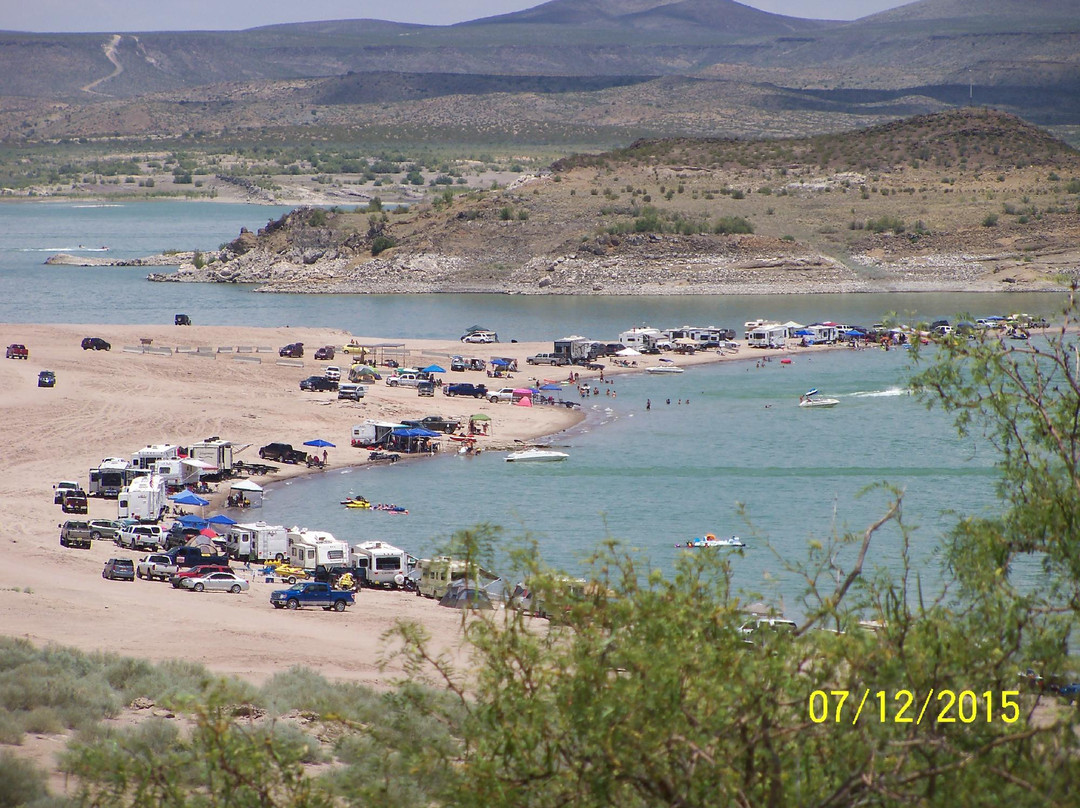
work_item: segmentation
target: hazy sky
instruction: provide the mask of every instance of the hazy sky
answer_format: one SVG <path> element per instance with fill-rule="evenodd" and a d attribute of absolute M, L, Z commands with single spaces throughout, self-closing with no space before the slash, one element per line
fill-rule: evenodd
<path fill-rule="evenodd" d="M 99 32 L 177 30 L 231 30 L 279 23 L 341 19 L 371 18 L 403 22 L 443 25 L 539 6 L 542 0 L 406 0 L 388 5 L 378 0 L 308 0 L 299 3 L 294 0 L 0 0 L 0 30 L 51 32 Z M 745 4 L 768 11 L 792 16 L 831 19 L 852 19 L 904 4 L 899 0 L 746 0 Z"/>

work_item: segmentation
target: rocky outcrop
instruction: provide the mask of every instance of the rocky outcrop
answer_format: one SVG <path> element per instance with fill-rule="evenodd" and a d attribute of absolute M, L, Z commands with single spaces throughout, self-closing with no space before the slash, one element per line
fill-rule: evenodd
<path fill-rule="evenodd" d="M 194 253 L 189 251 L 149 256 L 131 259 L 110 259 L 101 257 L 72 255 L 67 253 L 59 253 L 49 256 L 45 261 L 45 265 L 92 267 L 155 267 L 176 266 L 193 260 Z"/>

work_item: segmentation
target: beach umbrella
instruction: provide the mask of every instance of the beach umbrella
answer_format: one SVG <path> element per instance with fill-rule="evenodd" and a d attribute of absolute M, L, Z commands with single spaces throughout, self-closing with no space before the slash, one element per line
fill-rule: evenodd
<path fill-rule="evenodd" d="M 325 440 L 321 439 L 310 440 L 302 444 L 306 446 L 318 447 L 320 448 L 325 447 L 336 448 L 335 444 Z"/>
<path fill-rule="evenodd" d="M 470 416 L 470 420 L 475 421 L 489 421 L 491 420 L 490 416 L 482 413 L 478 413 Z"/>
<path fill-rule="evenodd" d="M 168 498 L 173 502 L 181 505 L 204 506 L 210 503 L 201 497 L 186 489 L 182 492 L 174 495 Z"/>
<path fill-rule="evenodd" d="M 237 524 L 237 522 L 224 514 L 218 514 L 210 517 L 206 520 L 208 524 L 233 525 Z"/>
<path fill-rule="evenodd" d="M 436 364 L 432 364 L 422 369 L 422 372 L 431 373 L 444 373 L 447 371 L 445 369 Z"/>
<path fill-rule="evenodd" d="M 210 538 L 214 538 L 218 535 L 213 529 L 209 528 L 205 528 L 200 531 L 200 535 Z"/>

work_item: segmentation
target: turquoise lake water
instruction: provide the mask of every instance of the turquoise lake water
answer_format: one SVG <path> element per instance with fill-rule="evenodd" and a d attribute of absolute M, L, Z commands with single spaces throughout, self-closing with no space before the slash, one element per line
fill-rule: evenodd
<path fill-rule="evenodd" d="M 905 489 L 904 517 L 914 532 L 913 551 L 929 583 L 937 580 L 933 555 L 954 515 L 986 513 L 995 506 L 993 454 L 981 439 L 960 440 L 940 410 L 928 410 L 904 392 L 908 356 L 902 351 L 869 350 L 797 357 L 790 366 L 744 362 L 692 368 L 680 375 L 618 377 L 615 397 L 590 398 L 588 422 L 552 440 L 571 455 L 566 462 L 531 466 L 506 464 L 500 452 L 472 458 L 448 456 L 318 476 L 271 488 L 262 519 L 328 530 L 348 540 L 385 539 L 419 556 L 431 554 L 453 530 L 483 521 L 500 524 L 512 535 L 531 532 L 548 562 L 574 571 L 603 538 L 616 537 L 645 554 L 657 568 L 670 571 L 677 543 L 707 533 L 742 536 L 749 546 L 735 560 L 737 583 L 797 612 L 798 583 L 782 571 L 781 558 L 802 557 L 810 540 L 848 529 L 861 531 L 887 508 L 884 492 L 858 493 L 880 481 Z M 240 285 L 148 284 L 145 269 L 46 267 L 42 263 L 49 253 L 109 246 L 108 255 L 137 256 L 169 249 L 212 249 L 236 236 L 242 225 L 254 230 L 285 210 L 255 206 L 181 202 L 130 203 L 105 207 L 53 202 L 0 205 L 0 322 L 165 323 L 182 310 L 202 324 L 337 326 L 365 336 L 454 339 L 468 324 L 483 323 L 507 339 L 552 339 L 572 332 L 609 340 L 631 325 L 713 324 L 735 328 L 755 317 L 872 323 L 891 311 L 932 319 L 1022 311 L 1054 317 L 1064 298 L 1052 294 L 735 296 L 618 298 L 483 295 L 335 296 L 257 294 Z M 351 492 L 409 508 L 408 516 L 346 510 L 337 503 Z M 900 553 L 898 532 L 890 527 L 876 540 L 871 563 L 896 569 Z M 796 407 L 799 394 L 812 386 L 842 401 L 835 409 L 807 411 Z M 739 503 L 745 504 L 752 526 L 738 516 Z"/>

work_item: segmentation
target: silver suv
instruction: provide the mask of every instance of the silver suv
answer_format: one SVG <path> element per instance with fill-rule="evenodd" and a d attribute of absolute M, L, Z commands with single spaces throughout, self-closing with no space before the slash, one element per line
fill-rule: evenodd
<path fill-rule="evenodd" d="M 546 364 L 554 366 L 569 364 L 568 360 L 564 357 L 560 355 L 552 353 L 540 353 L 526 358 L 526 363 L 535 365 L 542 364 Z"/>

